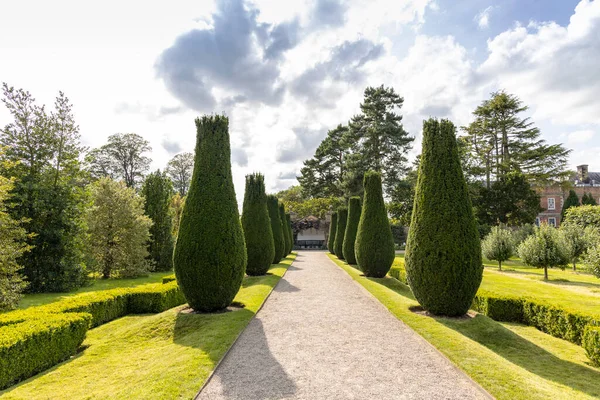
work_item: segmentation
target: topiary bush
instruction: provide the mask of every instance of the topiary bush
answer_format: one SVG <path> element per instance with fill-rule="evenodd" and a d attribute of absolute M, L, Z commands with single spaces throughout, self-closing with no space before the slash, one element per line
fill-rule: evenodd
<path fill-rule="evenodd" d="M 253 276 L 266 274 L 275 256 L 275 247 L 269 214 L 267 206 L 267 197 L 265 191 L 264 176 L 258 172 L 254 174 L 247 175 L 242 217 L 241 221 L 245 238 L 247 253 L 247 258 L 246 273 Z"/>
<path fill-rule="evenodd" d="M 294 246 L 294 236 L 293 232 L 292 227 L 291 217 L 289 213 L 286 213 L 286 222 L 289 234 L 289 238 L 288 253 L 289 255 L 292 251 Z"/>
<path fill-rule="evenodd" d="M 193 177 L 182 213 L 178 237 L 174 254 L 174 267 L 177 281 L 189 305 L 195 310 L 205 312 L 220 310 L 230 305 L 240 288 L 244 276 L 247 259 L 246 247 L 238 210 L 232 178 L 230 156 L 230 144 L 228 128 L 228 117 L 220 115 L 211 115 L 196 119 L 197 139 Z"/>
<path fill-rule="evenodd" d="M 273 195 L 267 195 L 267 204 L 271 225 L 272 232 L 274 241 L 275 250 L 275 254 L 273 260 L 273 264 L 278 264 L 285 256 L 285 246 L 283 233 L 279 213 L 279 201 L 277 197 Z"/>
<path fill-rule="evenodd" d="M 335 240 L 337 228 L 337 212 L 333 212 L 331 216 L 331 219 L 327 245 L 328 249 L 331 254 L 335 254 Z"/>
<path fill-rule="evenodd" d="M 384 277 L 390 269 L 395 257 L 394 242 L 384 201 L 382 191 L 381 173 L 370 171 L 365 174 L 363 182 L 364 188 L 364 201 L 360 218 L 355 245 L 355 252 L 356 260 L 360 270 L 368 277 Z"/>
<path fill-rule="evenodd" d="M 289 235 L 289 231 L 287 228 L 287 222 L 285 214 L 285 207 L 283 203 L 279 201 L 279 216 L 281 223 L 282 233 L 283 239 L 284 253 L 283 258 L 285 258 L 289 254 L 288 249 L 289 244 L 290 240 Z"/>
<path fill-rule="evenodd" d="M 582 342 L 582 346 L 586 351 L 589 358 L 596 366 L 600 366 L 600 326 L 588 325 L 585 329 Z"/>
<path fill-rule="evenodd" d="M 342 207 L 338 209 L 337 214 L 338 215 L 337 220 L 336 236 L 334 244 L 334 250 L 335 254 L 340 260 L 344 260 L 343 249 L 343 245 L 346 227 L 347 223 L 348 211 L 347 207 Z"/>
<path fill-rule="evenodd" d="M 349 201 L 348 210 L 348 215 L 342 250 L 343 256 L 348 264 L 356 264 L 355 248 L 355 244 L 361 213 L 361 203 L 359 197 L 351 197 Z"/>
<path fill-rule="evenodd" d="M 467 312 L 481 283 L 483 270 L 480 239 L 466 182 L 464 178 L 459 158 L 454 124 L 447 120 L 430 119 L 423 122 L 423 148 L 415 192 L 415 200 L 407 243 L 405 260 L 408 283 L 421 306 L 433 314 L 453 316 L 463 315 Z"/>

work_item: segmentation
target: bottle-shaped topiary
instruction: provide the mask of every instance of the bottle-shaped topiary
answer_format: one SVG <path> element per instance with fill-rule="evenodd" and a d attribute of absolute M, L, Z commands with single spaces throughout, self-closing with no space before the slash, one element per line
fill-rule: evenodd
<path fill-rule="evenodd" d="M 348 216 L 342 250 L 344 258 L 348 264 L 356 264 L 355 248 L 355 244 L 361 213 L 361 203 L 359 197 L 351 197 L 349 201 L 348 210 Z"/>
<path fill-rule="evenodd" d="M 483 271 L 480 240 L 469 194 L 460 163 L 454 125 L 448 120 L 429 119 L 423 123 L 423 139 L 422 152 L 415 193 L 415 199 L 407 242 L 405 263 L 408 282 L 418 302 L 427 310 L 434 314 L 453 316 L 463 315 L 467 312 L 480 285 Z"/>
<path fill-rule="evenodd" d="M 273 259 L 273 264 L 277 264 L 284 258 L 285 246 L 283 233 L 282 228 L 281 220 L 279 214 L 279 201 L 277 197 L 273 195 L 267 195 L 267 203 L 273 236 L 275 248 L 275 255 Z"/>
<path fill-rule="evenodd" d="M 331 216 L 331 219 L 327 245 L 328 249 L 331 254 L 335 254 L 334 248 L 335 244 L 335 240 L 337 227 L 337 212 L 333 212 Z"/>
<path fill-rule="evenodd" d="M 287 250 L 289 255 L 292 252 L 294 244 L 294 236 L 292 226 L 291 217 L 289 213 L 286 213 L 286 225 L 288 229 L 289 235 L 289 241 Z"/>
<path fill-rule="evenodd" d="M 265 191 L 264 177 L 260 172 L 246 176 L 246 186 L 243 207 L 242 219 L 241 220 L 245 238 L 248 258 L 246 269 L 247 275 L 262 275 L 266 274 L 275 256 L 275 248 L 272 230 L 267 205 L 267 197 Z"/>
<path fill-rule="evenodd" d="M 289 234 L 289 230 L 287 227 L 287 222 L 285 214 L 285 207 L 283 203 L 279 201 L 279 216 L 281 223 L 283 240 L 284 248 L 284 253 L 283 258 L 284 258 L 289 254 L 288 249 L 288 248 L 290 241 Z"/>
<path fill-rule="evenodd" d="M 334 244 L 334 250 L 335 254 L 340 260 L 344 260 L 343 249 L 344 235 L 345 235 L 348 213 L 348 207 L 340 207 L 337 212 L 337 221 L 336 236 Z"/>
<path fill-rule="evenodd" d="M 363 180 L 364 190 L 364 201 L 358 227 L 358 231 L 355 243 L 355 251 L 356 261 L 359 267 L 367 277 L 384 277 L 389 271 L 394 260 L 395 254 L 393 237 L 382 193 L 382 187 L 381 174 L 374 171 L 368 171 L 365 175 Z"/>
<path fill-rule="evenodd" d="M 231 171 L 230 154 L 230 144 L 228 128 L 228 117 L 220 115 L 212 115 L 196 119 L 197 138 L 193 176 L 182 214 L 178 238 L 174 254 L 174 269 L 178 283 L 191 308 L 198 311 L 208 312 L 222 309 L 230 305 L 241 285 L 244 275 L 247 258 L 245 242 L 238 211 Z"/>

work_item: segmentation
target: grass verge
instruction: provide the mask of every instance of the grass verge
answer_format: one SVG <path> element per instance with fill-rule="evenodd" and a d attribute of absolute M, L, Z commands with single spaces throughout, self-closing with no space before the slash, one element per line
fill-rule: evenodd
<path fill-rule="evenodd" d="M 555 338 L 538 331 L 534 328 L 516 324 L 498 323 L 479 313 L 472 319 L 434 318 L 410 312 L 409 307 L 418 305 L 408 286 L 392 278 L 366 278 L 356 269 L 330 255 L 331 259 L 374 296 L 396 316 L 427 340 L 497 399 L 590 399 L 600 397 L 600 369 L 589 365 L 583 348 L 563 340 Z M 400 350 L 402 344 L 391 344 Z"/>
<path fill-rule="evenodd" d="M 295 258 L 294 254 L 289 256 L 279 264 L 271 266 L 268 275 L 257 277 L 246 277 L 240 290 L 234 301 L 245 307 L 238 311 L 209 314 L 187 314 L 178 312 L 185 306 L 175 308 L 159 314 L 144 316 L 127 316 L 89 331 L 83 345 L 85 350 L 75 357 L 49 370 L 0 393 L 3 399 L 103 399 L 126 398 L 161 399 L 192 398 L 196 393 L 219 361 L 258 310 L 268 295 Z"/>

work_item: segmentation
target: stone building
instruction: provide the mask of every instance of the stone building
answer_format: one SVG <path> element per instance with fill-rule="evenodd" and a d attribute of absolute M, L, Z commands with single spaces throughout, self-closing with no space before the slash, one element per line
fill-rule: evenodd
<path fill-rule="evenodd" d="M 294 235 L 294 249 L 325 249 L 327 246 L 327 242 L 331 217 L 331 213 L 328 213 L 324 219 L 320 219 L 312 215 L 302 219 L 298 219 L 295 213 L 290 213 Z"/>
<path fill-rule="evenodd" d="M 560 186 L 549 186 L 538 189 L 540 196 L 540 205 L 545 210 L 541 212 L 536 219 L 536 224 L 547 223 L 553 226 L 559 226 L 561 221 L 561 211 L 570 189 L 575 191 L 580 200 L 584 194 L 591 194 L 598 204 L 600 204 L 600 172 L 588 172 L 588 165 L 583 165 L 577 166 L 577 172 L 573 174 L 570 180 L 571 188 L 564 188 Z"/>

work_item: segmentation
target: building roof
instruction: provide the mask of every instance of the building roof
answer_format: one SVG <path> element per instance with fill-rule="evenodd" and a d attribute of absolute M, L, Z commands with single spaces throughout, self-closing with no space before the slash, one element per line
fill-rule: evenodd
<path fill-rule="evenodd" d="M 585 182 L 578 181 L 578 174 L 579 173 L 575 172 L 571 175 L 570 181 L 574 183 L 581 185 L 591 185 L 592 183 L 596 185 L 600 185 L 600 172 L 588 172 L 587 174 L 589 179 L 588 181 L 584 183 Z"/>

